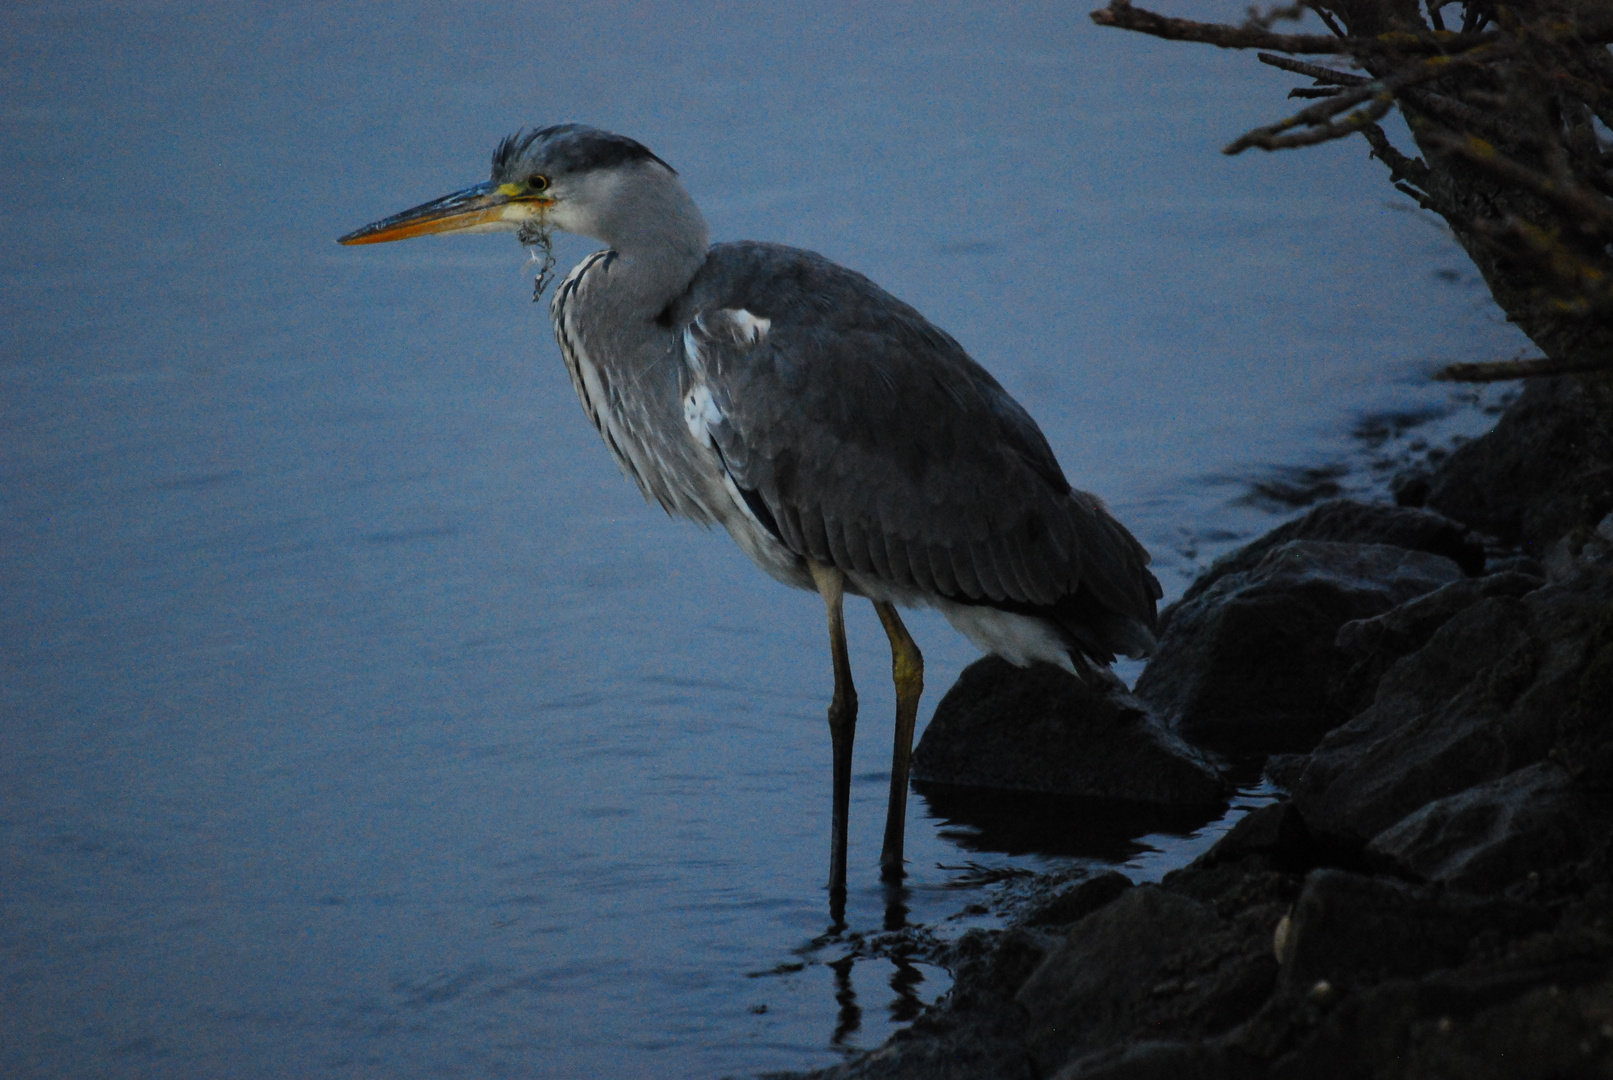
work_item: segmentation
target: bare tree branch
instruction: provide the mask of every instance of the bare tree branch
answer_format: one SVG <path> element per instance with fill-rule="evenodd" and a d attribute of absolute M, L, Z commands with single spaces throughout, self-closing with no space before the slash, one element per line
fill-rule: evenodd
<path fill-rule="evenodd" d="M 1371 55 L 1389 53 L 1422 54 L 1449 54 L 1480 46 L 1499 39 L 1496 32 L 1433 35 L 1406 32 L 1390 35 L 1363 37 L 1273 33 L 1257 23 L 1234 26 L 1167 17 L 1132 5 L 1128 0 L 1111 0 L 1110 6 L 1093 11 L 1090 16 L 1095 24 L 1144 33 L 1164 39 L 1203 43 L 1234 49 L 1256 48 L 1296 54 L 1330 54 Z M 1321 6 L 1307 3 L 1306 7 L 1321 11 Z"/>
<path fill-rule="evenodd" d="M 1546 358 L 1532 358 L 1519 360 L 1451 364 L 1435 373 L 1433 378 L 1440 381 L 1478 383 L 1515 380 L 1515 379 L 1591 372 L 1613 369 L 1613 358 L 1563 361 Z"/>
<path fill-rule="evenodd" d="M 1372 82 L 1370 78 L 1349 73 L 1340 72 L 1320 65 L 1295 60 L 1285 57 L 1263 52 L 1257 54 L 1257 60 L 1268 65 L 1312 78 L 1319 83 L 1341 86 L 1357 86 Z"/>
<path fill-rule="evenodd" d="M 1097 24 L 1223 48 L 1260 49 L 1259 62 L 1314 81 L 1289 93 L 1314 102 L 1283 120 L 1250 130 L 1224 151 L 1293 149 L 1362 133 L 1399 191 L 1445 219 L 1478 268 L 1496 301 L 1562 371 L 1605 371 L 1613 354 L 1613 136 L 1613 54 L 1613 0 L 1407 0 L 1299 0 L 1232 25 L 1171 18 L 1114 0 L 1091 16 Z M 1399 106 L 1422 157 L 1404 155 L 1393 146 L 1377 121 Z M 1275 33 L 1273 23 L 1314 12 L 1334 35 Z M 1327 54 L 1363 70 L 1361 75 L 1295 57 Z M 1459 23 L 1442 11 L 1454 5 L 1460 13 Z"/>
<path fill-rule="evenodd" d="M 1309 107 L 1282 121 L 1250 131 L 1224 148 L 1223 153 L 1233 156 L 1251 147 L 1273 150 L 1311 145 L 1353 134 L 1381 118 L 1394 106 L 1396 94 L 1416 85 L 1447 77 L 1455 67 L 1492 61 L 1498 51 L 1514 51 L 1499 45 L 1487 45 L 1457 57 L 1435 56 L 1407 65 L 1388 78 L 1367 82 L 1347 89 L 1326 101 Z M 1365 102 L 1370 103 L 1336 123 L 1331 118 L 1353 106 Z M 1313 129 L 1302 134 L 1286 135 L 1281 134 L 1301 125 Z"/>

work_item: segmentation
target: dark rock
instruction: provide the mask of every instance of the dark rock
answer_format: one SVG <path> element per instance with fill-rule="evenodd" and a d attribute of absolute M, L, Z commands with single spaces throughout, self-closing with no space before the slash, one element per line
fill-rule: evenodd
<path fill-rule="evenodd" d="M 1573 700 L 1561 719 L 1559 740 L 1551 756 L 1567 770 L 1576 789 L 1597 795 L 1605 801 L 1613 796 L 1613 603 L 1601 612 L 1587 647 L 1589 657 Z"/>
<path fill-rule="evenodd" d="M 1499 927 L 1510 933 L 1544 926 L 1550 919 L 1543 911 L 1516 905 L 1436 894 L 1383 878 L 1369 877 L 1332 869 L 1318 869 L 1307 877 L 1282 939 L 1279 992 L 1290 997 L 1316 1000 L 1398 976 L 1415 975 L 1457 964 L 1466 957 L 1472 942 L 1481 932 Z"/>
<path fill-rule="evenodd" d="M 1434 472 L 1426 502 L 1429 507 L 1510 544 L 1522 544 L 1529 554 L 1540 556 L 1551 543 L 1580 525 L 1594 524 L 1613 508 L 1613 391 L 1591 380 L 1568 377 L 1530 381 L 1491 432 L 1456 449 Z"/>
<path fill-rule="evenodd" d="M 1567 584 L 1546 586 L 1520 598 L 1492 597 L 1464 610 L 1440 627 L 1421 650 L 1396 662 L 1382 678 L 1371 707 L 1331 732 L 1308 758 L 1274 763 L 1268 771 L 1290 787 L 1295 804 L 1312 830 L 1364 843 L 1422 806 L 1541 760 L 1560 738 L 1560 720 L 1575 709 L 1593 650 L 1593 634 L 1613 601 L 1613 570 L 1604 570 Z"/>
<path fill-rule="evenodd" d="M 1045 1073 L 1110 1046 L 1152 1036 L 1199 1038 L 1232 1027 L 1270 994 L 1277 968 L 1269 949 L 1269 928 L 1251 935 L 1245 928 L 1224 924 L 1211 907 L 1154 886 L 1138 886 L 1077 923 L 1023 985 L 1015 998 L 1026 1014 L 1025 1042 L 1037 1067 Z"/>
<path fill-rule="evenodd" d="M 1254 854 L 1280 858 L 1303 850 L 1311 839 L 1303 821 L 1288 801 L 1279 801 L 1252 810 L 1242 818 L 1199 859 L 1210 865 L 1240 860 Z"/>
<path fill-rule="evenodd" d="M 1499 596 L 1520 597 L 1546 584 L 1545 577 L 1510 571 L 1454 581 L 1373 618 L 1352 621 L 1341 626 L 1334 642 L 1343 658 L 1344 670 L 1330 690 L 1341 708 L 1351 716 L 1370 705 L 1379 681 L 1392 662 L 1421 648 L 1446 621 L 1483 599 Z"/>
<path fill-rule="evenodd" d="M 1548 546 L 1543 562 L 1548 578 L 1554 581 L 1566 581 L 1595 566 L 1613 564 L 1613 514 L 1609 514 L 1593 528 L 1581 526 Z"/>
<path fill-rule="evenodd" d="M 1487 562 L 1485 570 L 1486 575 L 1496 575 L 1515 572 L 1538 578 L 1545 579 L 1547 574 L 1543 564 L 1537 559 L 1523 555 L 1513 555 Z"/>
<path fill-rule="evenodd" d="M 1339 628 L 1348 621 L 1371 617 L 1462 577 L 1461 569 L 1447 557 L 1386 545 L 1294 540 L 1268 550 L 1252 568 L 1225 575 L 1178 609 L 1137 686 L 1137 694 L 1187 738 L 1228 749 L 1264 751 L 1308 749 L 1350 713 L 1327 693 L 1339 663 L 1335 642 Z"/>
<path fill-rule="evenodd" d="M 1310 869 L 1317 854 L 1318 841 L 1312 837 L 1302 818 L 1290 802 L 1285 800 L 1257 808 L 1242 818 L 1188 869 L 1203 869 L 1245 862 L 1254 857 L 1261 859 L 1261 866 L 1292 872 Z"/>
<path fill-rule="evenodd" d="M 1035 792 L 1156 804 L 1209 804 L 1223 798 L 1226 788 L 1217 768 L 1204 755 L 1149 719 L 1145 707 L 1114 678 L 1089 674 L 1085 681 L 1051 665 L 1037 664 L 1021 670 L 994 656 L 970 664 L 940 703 L 913 756 L 913 775 L 917 780 L 952 786 Z"/>
<path fill-rule="evenodd" d="M 1367 851 L 1423 879 L 1473 891 L 1492 891 L 1519 879 L 1583 857 L 1597 843 L 1605 843 L 1612 823 L 1605 808 L 1570 787 L 1568 775 L 1560 766 L 1545 762 L 1525 767 L 1499 779 L 1425 805 L 1374 838 Z"/>
<path fill-rule="evenodd" d="M 1479 574 L 1486 561 L 1483 545 L 1468 535 L 1467 527 L 1432 511 L 1339 499 L 1320 504 L 1297 519 L 1284 523 L 1251 543 L 1216 560 L 1186 591 L 1175 607 L 1195 599 L 1225 575 L 1252 569 L 1273 549 L 1295 539 L 1347 543 L 1381 544 L 1442 555 L 1457 563 L 1467 575 Z"/>
<path fill-rule="evenodd" d="M 1219 929 L 1219 920 L 1207 906 L 1149 885 L 1136 888 L 1077 924 L 1028 979 L 1015 996 L 1028 1015 L 1027 1038 L 1038 1060 L 1049 1072 L 1072 1056 L 1092 1052 L 1124 1038 L 1131 1030 L 1131 1012 L 1145 1002 L 1163 978 L 1165 961 Z"/>
<path fill-rule="evenodd" d="M 1467 972 L 1421 980 L 1391 980 L 1340 1004 L 1298 1048 L 1276 1062 L 1268 1074 L 1271 1080 L 1553 1080 L 1613 1077 L 1613 1043 L 1606 1018 L 1613 1003 L 1613 985 L 1604 962 L 1588 957 L 1580 962 L 1513 972 Z"/>
<path fill-rule="evenodd" d="M 1080 881 L 1033 908 L 1020 920 L 1021 924 L 1029 927 L 1067 925 L 1076 921 L 1116 899 L 1133 885 L 1131 880 L 1116 871 L 1108 870 Z"/>
<path fill-rule="evenodd" d="M 1425 505 L 1431 485 L 1431 475 L 1424 469 L 1412 469 L 1397 474 L 1390 483 L 1390 491 L 1395 504 L 1401 507 L 1420 508 Z"/>
<path fill-rule="evenodd" d="M 1052 1080 L 1240 1080 L 1251 1075 L 1251 1062 L 1225 1048 L 1201 1042 L 1147 1041 L 1109 1049 L 1074 1061 L 1058 1072 Z"/>

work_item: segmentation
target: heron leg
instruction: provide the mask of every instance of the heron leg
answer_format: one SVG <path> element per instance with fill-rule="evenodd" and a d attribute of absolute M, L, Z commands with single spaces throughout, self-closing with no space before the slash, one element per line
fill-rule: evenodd
<path fill-rule="evenodd" d="M 847 839 L 852 758 L 857 709 L 857 698 L 850 667 L 843 616 L 844 573 L 836 568 L 823 566 L 809 560 L 808 565 L 816 586 L 826 605 L 834 679 L 834 690 L 828 713 L 833 752 L 832 842 L 829 885 L 832 909 L 844 904 L 846 885 Z"/>
<path fill-rule="evenodd" d="M 881 858 L 881 877 L 887 881 L 898 881 L 904 876 L 903 856 L 911 751 L 919 701 L 923 690 L 923 656 L 894 608 L 889 602 L 877 601 L 874 605 L 891 644 L 893 677 L 896 693 L 896 717 L 889 806 Z"/>

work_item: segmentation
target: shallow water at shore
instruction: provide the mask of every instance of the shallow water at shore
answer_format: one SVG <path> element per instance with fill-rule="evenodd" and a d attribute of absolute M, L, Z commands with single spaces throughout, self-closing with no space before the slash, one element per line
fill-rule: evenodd
<path fill-rule="evenodd" d="M 505 237 L 465 237 L 346 251 L 332 238 L 362 223 L 482 178 L 492 143 L 519 125 L 581 119 L 637 136 L 679 168 L 720 238 L 753 237 L 809 246 L 872 276 L 958 337 L 1038 418 L 1075 484 L 1100 494 L 1154 552 L 1169 597 L 1209 560 L 1317 491 L 1381 486 L 1371 462 L 1431 430 L 1474 433 L 1486 418 L 1425 378 L 1439 362 L 1511 355 L 1521 346 L 1440 230 L 1400 205 L 1362 145 L 1225 160 L 1218 146 L 1283 109 L 1284 78 L 1242 57 L 1101 31 L 1070 7 L 827 6 L 809 9 L 658 5 L 481 8 L 90 4 L 10 6 L 0 17 L 6 143 L 0 339 L 0 942 L 0 1072 L 20 1076 L 713 1076 L 829 1064 L 843 1048 L 875 1045 L 948 985 L 936 966 L 861 955 L 827 930 L 828 666 L 818 602 L 763 579 L 728 542 L 650 511 L 615 470 L 575 401 L 518 249 Z M 892 704 L 882 632 L 864 604 L 849 613 L 863 711 L 853 796 L 848 934 L 876 935 L 898 921 L 960 929 L 950 917 L 990 892 L 969 869 L 1111 864 L 1154 878 L 1206 847 L 1226 821 L 1075 822 L 1030 836 L 913 796 L 907 893 L 891 898 L 876 882 Z M 910 620 L 929 662 L 924 719 L 973 653 L 938 617 Z M 564 240 L 561 268 L 589 247 Z"/>

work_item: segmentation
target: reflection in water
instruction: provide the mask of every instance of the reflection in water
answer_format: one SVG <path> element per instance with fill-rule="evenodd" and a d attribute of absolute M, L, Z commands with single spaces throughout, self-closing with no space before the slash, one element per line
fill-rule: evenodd
<path fill-rule="evenodd" d="M 831 924 L 828 933 L 836 934 L 847 929 L 848 925 L 845 918 L 847 893 L 844 886 L 832 887 L 829 891 L 829 909 Z"/>
<path fill-rule="evenodd" d="M 839 960 L 832 962 L 828 965 L 834 973 L 835 997 L 838 1008 L 837 1022 L 830 1040 L 831 1045 L 838 1048 L 845 1046 L 848 1038 L 860 1029 L 862 1015 L 851 980 L 851 973 L 856 959 L 854 955 L 848 955 Z"/>
<path fill-rule="evenodd" d="M 885 894 L 885 904 L 883 929 L 888 932 L 900 931 L 908 926 L 909 909 L 907 905 L 908 891 L 906 887 L 898 884 L 886 884 L 884 888 Z"/>
<path fill-rule="evenodd" d="M 779 964 L 769 970 L 749 973 L 753 978 L 774 977 L 795 978 L 814 969 L 829 969 L 836 1018 L 828 1044 L 843 1052 L 865 1049 L 881 1041 L 892 1028 L 914 1021 L 928 1004 L 920 989 L 930 981 L 923 968 L 938 972 L 939 954 L 943 947 L 930 928 L 909 922 L 911 890 L 903 885 L 887 884 L 882 887 L 884 904 L 881 930 L 876 933 L 852 930 L 839 918 L 828 929 L 795 951 L 804 961 Z M 890 991 L 883 1033 L 876 1022 L 873 1031 L 864 1030 L 864 1007 L 860 1002 L 852 976 L 861 964 L 865 976 L 888 963 L 892 969 L 884 981 Z M 939 988 L 932 987 L 931 1000 L 946 986 L 946 978 L 941 979 Z"/>
<path fill-rule="evenodd" d="M 923 973 L 910 961 L 908 953 L 898 952 L 891 957 L 896 970 L 888 983 L 895 996 L 889 1008 L 892 1023 L 904 1024 L 916 1019 L 925 1006 L 916 989 L 924 980 Z"/>
<path fill-rule="evenodd" d="M 1115 800 L 1076 798 L 1025 792 L 1008 792 L 915 782 L 913 787 L 926 803 L 931 816 L 943 820 L 942 834 L 965 850 L 1019 855 L 1032 852 L 1048 855 L 1083 857 L 1122 863 L 1150 848 L 1139 839 L 1156 834 L 1186 836 L 1225 815 L 1226 802 L 1195 807 L 1165 807 Z"/>

